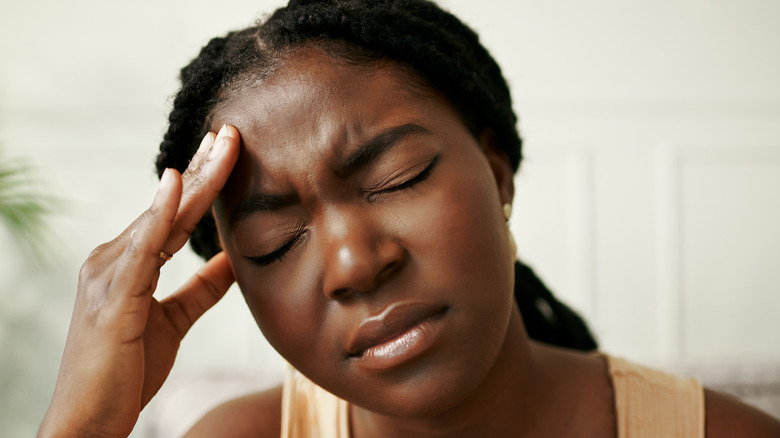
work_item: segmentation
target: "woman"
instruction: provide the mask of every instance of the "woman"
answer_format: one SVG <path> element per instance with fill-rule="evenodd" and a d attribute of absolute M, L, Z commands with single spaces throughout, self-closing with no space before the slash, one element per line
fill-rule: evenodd
<path fill-rule="evenodd" d="M 596 346 L 578 316 L 556 301 L 526 267 L 515 263 L 514 245 L 506 225 L 511 210 L 513 176 L 522 156 L 509 91 L 497 65 L 466 26 L 433 4 L 421 0 L 345 1 L 292 1 L 259 26 L 212 40 L 182 73 L 182 83 L 158 159 L 161 181 L 152 205 L 117 238 L 93 251 L 81 272 L 77 302 L 55 394 L 40 431 L 41 436 L 127 436 L 142 409 L 166 379 L 182 337 L 197 318 L 217 302 L 235 279 L 264 336 L 292 366 L 284 386 L 219 406 L 192 429 L 188 436 L 635 436 L 712 436 L 778 436 L 780 425 L 770 417 L 716 393 L 702 390 L 695 381 L 665 375 L 600 355 L 580 352 Z M 152 297 L 161 266 L 190 239 L 194 249 L 210 261 L 174 295 L 159 302 Z"/>

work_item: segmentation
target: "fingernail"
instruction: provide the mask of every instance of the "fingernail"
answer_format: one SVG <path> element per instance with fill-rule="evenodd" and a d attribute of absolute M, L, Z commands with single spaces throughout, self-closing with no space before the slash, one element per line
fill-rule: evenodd
<path fill-rule="evenodd" d="M 201 151 L 205 151 L 209 149 L 212 145 L 214 142 L 214 136 L 212 132 L 208 132 L 204 137 L 201 142 L 196 153 Z"/>
<path fill-rule="evenodd" d="M 157 203 L 161 193 L 167 191 L 170 187 L 173 181 L 172 176 L 172 171 L 170 168 L 166 168 L 161 176 L 157 191 L 154 199 L 153 204 Z"/>
<path fill-rule="evenodd" d="M 227 125 L 223 125 L 219 131 L 213 146 L 212 147 L 207 158 L 207 160 L 213 159 L 220 155 L 226 148 L 227 142 L 228 141 L 226 137 L 229 137 L 229 134 Z"/>

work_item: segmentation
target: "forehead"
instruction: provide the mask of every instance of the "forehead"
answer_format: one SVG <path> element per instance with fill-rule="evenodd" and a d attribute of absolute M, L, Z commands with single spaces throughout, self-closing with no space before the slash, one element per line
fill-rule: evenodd
<path fill-rule="evenodd" d="M 213 114 L 211 129 L 215 131 L 224 123 L 234 125 L 241 135 L 242 144 L 240 158 L 222 194 L 223 206 L 228 208 L 249 192 L 306 194 L 316 197 L 326 181 L 330 181 L 346 158 L 363 144 L 386 130 L 409 124 L 421 125 L 427 131 L 444 135 L 464 129 L 452 129 L 454 124 L 462 125 L 459 117 L 446 99 L 396 64 L 388 62 L 357 66 L 345 64 L 313 49 L 299 52 L 286 58 L 272 75 L 236 91 L 219 105 Z"/>
<path fill-rule="evenodd" d="M 233 124 L 241 133 L 243 144 L 242 153 L 267 166 L 275 167 L 315 156 L 327 163 L 339 159 L 349 152 L 349 146 L 395 124 L 414 122 L 436 116 L 431 107 L 445 107 L 449 111 L 449 104 L 433 90 L 424 86 L 421 80 L 401 66 L 390 61 L 382 61 L 364 65 L 351 65 L 331 57 L 316 48 L 299 49 L 284 58 L 271 76 L 253 82 L 245 81 L 247 85 L 234 92 L 218 105 L 213 113 L 211 130 L 216 131 L 224 123 Z"/>
<path fill-rule="evenodd" d="M 360 64 L 355 64 L 333 58 L 317 48 L 300 48 L 282 57 L 270 76 L 261 78 L 243 78 L 240 82 L 246 85 L 231 93 L 218 104 L 212 114 L 210 129 L 215 132 L 224 123 L 234 124 L 244 136 L 264 130 L 279 131 L 279 123 L 304 128 L 306 124 L 318 124 L 321 130 L 323 122 L 341 122 L 349 125 L 354 130 L 387 115 L 387 111 L 403 105 L 418 106 L 421 102 L 439 99 L 438 93 L 423 84 L 423 80 L 407 69 L 392 61 L 383 60 Z"/>

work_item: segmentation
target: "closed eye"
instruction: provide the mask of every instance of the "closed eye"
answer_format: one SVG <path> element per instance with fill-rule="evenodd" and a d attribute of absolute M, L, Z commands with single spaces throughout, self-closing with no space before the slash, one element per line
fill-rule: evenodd
<path fill-rule="evenodd" d="M 428 178 L 432 171 L 439 161 L 441 155 L 439 154 L 434 157 L 421 171 L 411 178 L 400 183 L 387 188 L 383 188 L 369 193 L 369 200 L 374 200 L 377 196 L 385 193 L 389 193 L 412 187 Z"/>
<path fill-rule="evenodd" d="M 300 225 L 294 233 L 294 237 L 278 248 L 268 254 L 257 256 L 243 256 L 253 264 L 260 267 L 267 266 L 277 261 L 281 261 L 283 257 L 301 241 L 305 233 L 304 225 Z"/>

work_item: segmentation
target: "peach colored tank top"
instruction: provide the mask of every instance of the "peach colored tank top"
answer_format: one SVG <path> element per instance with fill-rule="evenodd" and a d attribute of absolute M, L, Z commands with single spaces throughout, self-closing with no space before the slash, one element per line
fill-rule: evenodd
<path fill-rule="evenodd" d="M 282 419 L 281 438 L 350 438 L 348 414 L 349 406 L 347 402 L 324 390 L 312 382 L 291 366 L 287 365 L 283 386 L 282 403 Z"/>
<path fill-rule="evenodd" d="M 613 385 L 617 417 L 618 438 L 670 437 L 705 438 L 705 413 L 703 388 L 695 378 L 687 378 L 650 369 L 619 358 L 606 356 Z"/>
<path fill-rule="evenodd" d="M 646 368 L 621 359 L 605 355 L 614 388 L 618 438 L 651 438 L 659 437 L 704 438 L 704 390 L 696 379 L 682 377 Z M 288 366 L 283 389 L 282 412 L 282 438 L 350 438 L 349 430 L 348 403 L 317 386 L 293 368 Z"/>

